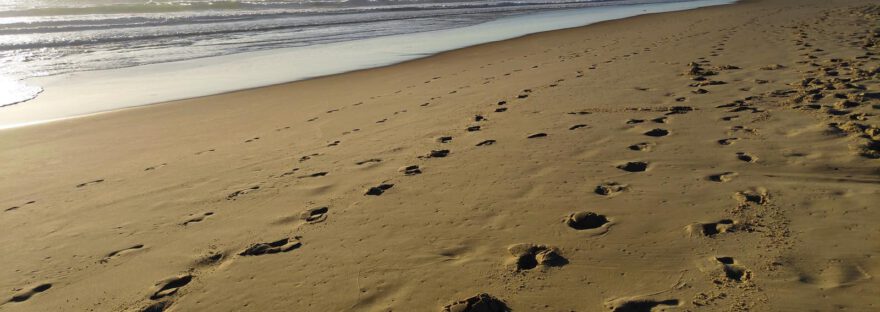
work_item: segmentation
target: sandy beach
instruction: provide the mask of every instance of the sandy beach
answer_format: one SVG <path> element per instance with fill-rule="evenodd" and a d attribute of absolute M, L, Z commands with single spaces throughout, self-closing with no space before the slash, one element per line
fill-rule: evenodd
<path fill-rule="evenodd" d="M 539 34 L 457 50 L 401 64 L 268 87 L 134 108 L 0 131 L 0 311 L 870 311 L 880 309 L 880 145 L 880 5 L 870 0 L 749 0 L 730 5 L 643 16 Z"/>

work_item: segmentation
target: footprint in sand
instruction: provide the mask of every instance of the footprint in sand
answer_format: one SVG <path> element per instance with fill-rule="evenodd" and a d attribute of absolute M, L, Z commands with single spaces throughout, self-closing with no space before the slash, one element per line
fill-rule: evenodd
<path fill-rule="evenodd" d="M 694 108 L 689 106 L 674 106 L 667 109 L 668 112 L 665 114 L 668 115 L 685 114 L 689 112 L 694 111 Z"/>
<path fill-rule="evenodd" d="M 507 312 L 511 311 L 504 302 L 486 293 L 482 293 L 472 297 L 452 303 L 443 307 L 442 312 Z"/>
<path fill-rule="evenodd" d="M 194 276 L 190 274 L 186 274 L 168 278 L 157 283 L 153 288 L 152 294 L 150 297 L 151 300 L 157 300 L 169 296 L 176 294 L 179 289 L 191 282 Z"/>
<path fill-rule="evenodd" d="M 301 179 L 305 178 L 309 178 L 322 177 L 327 175 L 329 173 L 327 172 L 318 172 L 316 173 L 305 175 L 299 177 L 297 177 Z"/>
<path fill-rule="evenodd" d="M 627 162 L 626 164 L 622 164 L 617 166 L 617 168 L 628 172 L 643 172 L 647 170 L 649 165 L 648 163 L 644 162 Z"/>
<path fill-rule="evenodd" d="M 651 121 L 655 123 L 659 123 L 664 124 L 668 122 L 668 117 L 659 117 L 651 120 Z"/>
<path fill-rule="evenodd" d="M 136 245 L 126 248 L 114 251 L 113 251 L 108 254 L 102 259 L 98 262 L 102 263 L 106 263 L 110 261 L 112 259 L 134 251 L 142 249 L 145 246 L 142 244 L 136 244 Z"/>
<path fill-rule="evenodd" d="M 26 301 L 35 295 L 44 292 L 54 286 L 50 283 L 43 283 L 25 290 L 21 291 L 13 296 L 8 302 L 22 302 Z"/>
<path fill-rule="evenodd" d="M 144 169 L 144 171 L 150 171 L 155 170 L 159 168 L 163 167 L 167 165 L 167 163 L 162 163 L 162 164 L 154 166 L 149 167 Z"/>
<path fill-rule="evenodd" d="M 716 222 L 698 223 L 691 224 L 687 227 L 687 231 L 692 234 L 699 234 L 708 237 L 713 237 L 720 234 L 736 232 L 744 227 L 742 225 L 730 219 L 722 219 Z"/>
<path fill-rule="evenodd" d="M 680 306 L 680 301 L 677 299 L 657 300 L 651 299 L 643 299 L 632 298 L 628 299 L 619 299 L 605 303 L 606 308 L 612 312 L 645 312 L 662 311 L 656 308 L 665 306 L 672 307 Z"/>
<path fill-rule="evenodd" d="M 370 159 L 362 161 L 356 162 L 356 165 L 362 165 L 370 163 L 378 163 L 382 161 L 383 160 L 376 158 L 372 158 L 374 159 Z"/>
<path fill-rule="evenodd" d="M 229 194 L 226 198 L 228 200 L 235 200 L 240 196 L 244 195 L 256 190 L 260 189 L 260 186 L 252 186 L 252 187 L 245 189 L 236 191 Z"/>
<path fill-rule="evenodd" d="M 452 141 L 453 139 L 453 137 L 451 136 L 443 136 L 438 138 L 437 137 L 437 141 L 441 143 L 447 143 Z"/>
<path fill-rule="evenodd" d="M 16 210 L 28 205 L 30 205 L 36 203 L 36 201 L 29 201 L 19 206 L 15 206 L 8 208 L 5 209 L 4 212 L 8 212 Z"/>
<path fill-rule="evenodd" d="M 618 194 L 629 189 L 629 186 L 625 184 L 621 184 L 616 182 L 607 182 L 599 185 L 595 188 L 594 192 L 597 194 L 610 197 Z"/>
<path fill-rule="evenodd" d="M 104 179 L 99 179 L 91 181 L 82 183 L 81 183 L 75 186 L 78 188 L 84 187 L 89 185 L 94 184 L 101 183 L 105 181 Z"/>
<path fill-rule="evenodd" d="M 470 132 L 474 132 L 479 131 L 481 130 L 481 126 L 470 126 L 466 128 L 466 131 Z"/>
<path fill-rule="evenodd" d="M 329 207 L 324 206 L 326 207 L 311 208 L 301 213 L 300 218 L 301 219 L 309 223 L 318 223 L 322 222 L 326 220 L 328 211 L 329 211 Z"/>
<path fill-rule="evenodd" d="M 370 187 L 365 193 L 364 195 L 376 196 L 380 196 L 381 195 L 386 191 L 394 186 L 394 184 L 381 184 L 379 185 L 374 187 Z"/>
<path fill-rule="evenodd" d="M 752 272 L 737 262 L 733 257 L 715 257 L 715 260 L 720 264 L 725 276 L 728 280 L 739 282 L 745 282 L 751 280 L 752 276 Z"/>
<path fill-rule="evenodd" d="M 564 223 L 571 228 L 577 230 L 587 230 L 596 229 L 604 226 L 611 221 L 605 216 L 592 212 L 576 212 L 578 213 L 573 213 L 565 217 L 563 220 Z"/>
<path fill-rule="evenodd" d="M 574 130 L 584 128 L 588 127 L 587 126 L 586 124 L 577 124 L 570 127 L 569 126 L 569 130 Z"/>
<path fill-rule="evenodd" d="M 670 132 L 668 130 L 657 128 L 651 130 L 644 133 L 644 135 L 654 137 L 661 137 L 669 135 Z"/>
<path fill-rule="evenodd" d="M 536 134 L 532 134 L 527 137 L 528 139 L 539 138 L 546 137 L 549 135 L 545 133 L 534 133 Z"/>
<path fill-rule="evenodd" d="M 497 108 L 493 111 L 497 113 L 506 112 L 508 109 L 504 107 L 500 107 L 502 108 Z"/>
<path fill-rule="evenodd" d="M 260 137 L 253 137 L 255 138 L 248 139 L 243 142 L 247 143 L 253 142 L 261 139 L 260 138 Z"/>
<path fill-rule="evenodd" d="M 626 124 L 639 124 L 645 122 L 645 120 L 641 119 L 628 119 L 630 120 L 626 121 Z"/>
<path fill-rule="evenodd" d="M 404 175 L 408 176 L 412 176 L 421 174 L 422 173 L 421 168 L 417 165 L 412 165 L 404 167 L 403 167 L 399 169 L 399 171 L 404 173 Z"/>
<path fill-rule="evenodd" d="M 737 176 L 738 176 L 738 173 L 734 172 L 725 172 L 723 173 L 711 175 L 707 177 L 710 181 L 719 182 L 728 182 L 732 180 Z"/>
<path fill-rule="evenodd" d="M 432 158 L 442 158 L 447 157 L 450 152 L 449 150 L 432 150 L 427 156 L 423 156 L 421 157 Z"/>
<path fill-rule="evenodd" d="M 757 157 L 750 155 L 747 153 L 743 152 L 739 152 L 735 155 L 737 155 L 737 159 L 738 159 L 745 162 L 753 163 L 757 161 L 758 159 Z"/>
<path fill-rule="evenodd" d="M 769 195 L 765 189 L 759 188 L 758 189 L 736 192 L 733 197 L 736 199 L 741 206 L 747 205 L 751 203 L 762 205 L 769 203 Z"/>
<path fill-rule="evenodd" d="M 475 145 L 479 147 L 482 146 L 487 146 L 494 145 L 496 142 L 496 140 L 491 140 L 485 140 Z"/>
<path fill-rule="evenodd" d="M 269 254 L 273 254 L 291 251 L 301 247 L 302 243 L 299 241 L 300 237 L 295 237 L 291 238 L 284 238 L 276 241 L 270 242 L 252 244 L 244 250 L 239 253 L 240 256 L 257 256 Z"/>
<path fill-rule="evenodd" d="M 181 225 L 186 226 L 193 223 L 197 223 L 202 221 L 211 216 L 215 213 L 211 212 L 205 212 L 204 214 L 191 218 L 181 223 Z"/>
<path fill-rule="evenodd" d="M 631 150 L 638 151 L 650 151 L 653 149 L 654 145 L 655 144 L 647 142 L 644 142 L 640 143 L 634 144 L 627 147 Z"/>
<path fill-rule="evenodd" d="M 515 270 L 518 271 L 530 270 L 539 266 L 550 267 L 564 266 L 568 264 L 568 260 L 561 256 L 557 248 L 545 245 L 523 244 L 517 244 L 509 247 L 508 252 L 513 256 L 512 263 Z"/>
<path fill-rule="evenodd" d="M 731 145 L 736 142 L 740 138 L 725 138 L 727 139 L 722 139 L 717 141 L 718 144 L 726 146 Z"/>

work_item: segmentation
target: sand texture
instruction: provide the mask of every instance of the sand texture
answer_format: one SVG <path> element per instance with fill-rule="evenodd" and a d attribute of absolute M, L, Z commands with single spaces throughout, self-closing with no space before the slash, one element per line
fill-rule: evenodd
<path fill-rule="evenodd" d="M 812 311 L 880 311 L 880 15 L 880 4 L 865 0 L 755 0 L 733 5 L 638 17 L 478 46 L 393 66 L 256 89 L 113 112 L 0 132 L 0 311 Z"/>

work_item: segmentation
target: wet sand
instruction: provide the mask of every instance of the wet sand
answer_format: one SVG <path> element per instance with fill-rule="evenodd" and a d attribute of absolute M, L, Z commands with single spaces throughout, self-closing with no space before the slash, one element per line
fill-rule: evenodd
<path fill-rule="evenodd" d="M 257 89 L 136 108 L 0 132 L 0 288 L 0 311 L 13 311 L 695 311 L 871 311 L 880 309 L 880 234 L 877 230 L 880 196 L 880 6 L 864 0 L 752 0 L 733 5 L 646 16 L 545 33 L 455 51 L 397 65 Z"/>

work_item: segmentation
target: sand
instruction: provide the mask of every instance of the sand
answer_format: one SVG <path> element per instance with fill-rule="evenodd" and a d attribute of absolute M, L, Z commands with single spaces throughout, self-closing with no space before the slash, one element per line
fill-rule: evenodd
<path fill-rule="evenodd" d="M 880 165 L 880 6 L 866 0 L 754 0 L 726 6 L 652 15 L 545 33 L 454 51 L 403 64 L 263 88 L 130 109 L 0 132 L 0 311 L 507 311 L 875 311 L 880 309 L 880 231 Z"/>

